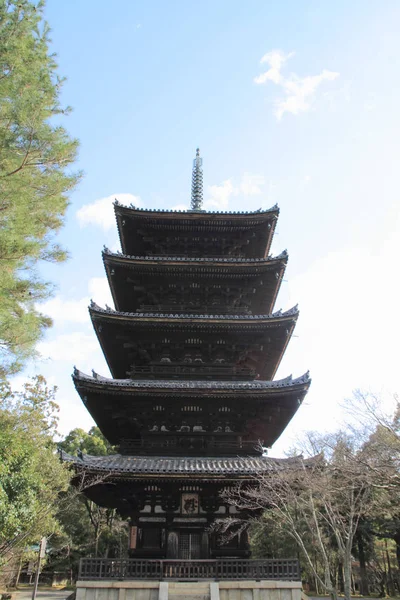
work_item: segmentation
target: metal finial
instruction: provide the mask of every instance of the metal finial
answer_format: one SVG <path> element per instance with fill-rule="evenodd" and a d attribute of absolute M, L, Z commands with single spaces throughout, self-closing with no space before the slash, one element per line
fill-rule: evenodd
<path fill-rule="evenodd" d="M 196 150 L 196 156 L 193 162 L 192 175 L 192 182 L 191 205 L 191 210 L 202 210 L 203 192 L 203 179 L 202 162 L 202 158 L 200 158 L 200 151 L 198 147 Z"/>

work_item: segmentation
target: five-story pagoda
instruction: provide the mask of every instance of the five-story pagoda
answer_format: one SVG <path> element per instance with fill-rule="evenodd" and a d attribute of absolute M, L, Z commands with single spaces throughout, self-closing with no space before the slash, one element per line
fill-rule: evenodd
<path fill-rule="evenodd" d="M 113 378 L 89 376 L 75 369 L 73 377 L 76 388 L 89 412 L 109 442 L 117 447 L 118 454 L 102 457 L 64 455 L 64 460 L 72 461 L 76 470 L 100 475 L 97 484 L 87 488 L 85 493 L 100 506 L 116 508 L 131 524 L 130 557 L 196 559 L 222 557 L 245 557 L 249 555 L 246 534 L 241 534 L 225 543 L 209 530 L 212 522 L 232 513 L 233 508 L 226 505 L 218 495 L 222 489 L 250 479 L 279 460 L 263 457 L 263 448 L 271 446 L 280 435 L 302 402 L 310 384 L 308 374 L 296 379 L 273 380 L 296 323 L 298 312 L 297 307 L 285 312 L 272 312 L 287 262 L 286 251 L 276 257 L 268 256 L 279 212 L 278 207 L 254 212 L 207 212 L 202 209 L 202 161 L 197 150 L 193 166 L 191 211 L 143 210 L 114 203 L 122 253 L 103 252 L 103 259 L 116 310 L 90 303 L 90 316 Z"/>

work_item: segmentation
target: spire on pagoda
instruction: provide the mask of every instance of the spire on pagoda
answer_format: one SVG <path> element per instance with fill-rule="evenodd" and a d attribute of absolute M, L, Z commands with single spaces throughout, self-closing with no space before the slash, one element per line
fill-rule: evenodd
<path fill-rule="evenodd" d="M 200 156 L 200 151 L 198 147 L 196 150 L 196 156 L 194 160 L 193 160 L 192 179 L 191 206 L 191 210 L 196 211 L 202 210 L 203 192 L 203 182 L 202 159 Z"/>

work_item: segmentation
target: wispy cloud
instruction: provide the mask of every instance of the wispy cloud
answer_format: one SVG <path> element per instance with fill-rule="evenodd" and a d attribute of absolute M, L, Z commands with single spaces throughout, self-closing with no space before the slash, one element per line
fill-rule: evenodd
<path fill-rule="evenodd" d="M 82 206 L 76 213 L 76 217 L 81 227 L 92 225 L 98 226 L 105 231 L 107 231 L 115 228 L 115 220 L 113 206 L 113 202 L 117 199 L 123 204 L 129 205 L 131 203 L 136 206 L 143 206 L 140 197 L 129 193 L 123 193 L 121 194 L 113 194 L 107 197 L 98 199 L 91 203 Z"/>
<path fill-rule="evenodd" d="M 264 55 L 261 60 L 261 64 L 267 64 L 269 69 L 254 78 L 254 82 L 259 85 L 271 82 L 283 89 L 284 97 L 277 99 L 275 103 L 275 115 L 279 121 L 286 112 L 294 115 L 308 111 L 311 107 L 315 99 L 317 90 L 324 81 L 333 81 L 339 77 L 339 73 L 325 69 L 319 75 L 309 75 L 304 77 L 300 77 L 294 73 L 284 76 L 281 71 L 286 62 L 295 54 L 293 53 L 286 54 L 279 50 L 274 50 Z"/>
<path fill-rule="evenodd" d="M 281 73 L 281 70 L 286 61 L 294 55 L 294 52 L 286 54 L 279 50 L 274 50 L 267 53 L 261 58 L 260 63 L 269 65 L 270 68 L 266 71 L 258 76 L 254 78 L 255 83 L 259 84 L 263 84 L 268 81 L 272 81 L 276 84 L 281 84 L 283 77 Z"/>
<path fill-rule="evenodd" d="M 189 209 L 189 205 L 187 204 L 178 204 L 171 207 L 171 210 L 180 211 L 185 211 Z"/>
<path fill-rule="evenodd" d="M 90 323 L 88 308 L 91 298 L 98 304 L 103 307 L 107 304 L 113 307 L 113 302 L 108 283 L 106 277 L 94 277 L 89 280 L 88 287 L 88 295 L 77 299 L 66 298 L 59 294 L 43 303 L 38 304 L 37 308 L 43 313 L 51 317 L 56 325 L 68 323 Z"/>
<path fill-rule="evenodd" d="M 265 184 L 265 180 L 264 176 L 250 173 L 244 173 L 240 180 L 235 183 L 232 179 L 228 179 L 217 185 L 208 186 L 206 199 L 204 203 L 204 209 L 228 210 L 229 202 L 231 197 L 241 194 L 245 196 L 251 196 L 258 195 L 262 193 L 261 187 Z"/>
<path fill-rule="evenodd" d="M 98 341 L 93 333 L 88 334 L 78 331 L 65 334 L 62 334 L 51 340 L 38 343 L 37 349 L 44 359 L 50 359 L 53 361 L 64 361 L 82 363 L 89 365 L 93 354 L 100 353 Z"/>

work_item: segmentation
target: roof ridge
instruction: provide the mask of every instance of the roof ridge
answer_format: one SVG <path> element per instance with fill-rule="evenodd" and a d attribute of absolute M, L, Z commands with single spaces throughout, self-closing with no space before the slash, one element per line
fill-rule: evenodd
<path fill-rule="evenodd" d="M 309 371 L 298 377 L 293 379 L 291 375 L 279 380 L 266 381 L 262 380 L 240 381 L 202 380 L 185 380 L 181 381 L 171 380 L 147 380 L 117 379 L 104 377 L 99 375 L 94 371 L 92 376 L 86 374 L 74 367 L 73 379 L 96 382 L 97 381 L 120 387 L 149 387 L 191 389 L 199 388 L 224 389 L 262 389 L 290 387 L 300 384 L 307 384 L 311 382 Z"/>
<path fill-rule="evenodd" d="M 260 208 L 254 211 L 202 211 L 198 213 L 194 211 L 186 210 L 160 209 L 143 208 L 134 206 L 132 203 L 129 205 L 125 205 L 117 200 L 116 198 L 113 203 L 114 207 L 120 206 L 121 208 L 130 209 L 138 212 L 147 213 L 145 212 L 154 213 L 169 213 L 190 215 L 193 214 L 200 214 L 201 216 L 205 216 L 218 214 L 223 215 L 256 215 L 269 213 L 274 212 L 279 212 L 278 203 L 269 208 L 265 209 Z"/>
<path fill-rule="evenodd" d="M 116 471 L 131 473 L 167 473 L 172 472 L 177 473 L 202 473 L 206 472 L 215 475 L 222 473 L 233 473 L 252 474 L 260 470 L 292 467 L 299 463 L 307 463 L 312 464 L 320 459 L 319 455 L 305 459 L 301 456 L 285 458 L 279 458 L 255 455 L 243 456 L 226 456 L 214 457 L 194 456 L 190 457 L 174 456 L 144 456 L 113 454 L 114 455 L 97 456 L 79 453 L 77 457 L 61 451 L 61 460 L 72 463 L 78 466 L 99 470 Z"/>
<path fill-rule="evenodd" d="M 171 256 L 142 256 L 125 254 L 119 251 L 113 252 L 104 244 L 102 253 L 104 258 L 104 255 L 122 258 L 138 260 L 158 261 L 162 262 L 165 261 L 188 262 L 214 262 L 225 263 L 242 262 L 265 263 L 289 257 L 286 249 L 276 256 L 269 255 L 268 257 L 254 258 L 230 257 L 225 258 L 203 257 L 193 257 Z"/>
<path fill-rule="evenodd" d="M 134 312 L 118 311 L 106 305 L 106 309 L 101 307 L 95 302 L 91 298 L 90 303 L 89 310 L 99 312 L 105 314 L 113 314 L 136 318 L 148 317 L 160 319 L 202 319 L 234 321 L 242 320 L 247 321 L 255 321 L 266 320 L 283 317 L 298 315 L 299 312 L 297 304 L 291 308 L 285 311 L 279 310 L 272 313 L 260 315 L 231 315 L 203 314 L 181 313 L 162 313 L 140 312 Z"/>

